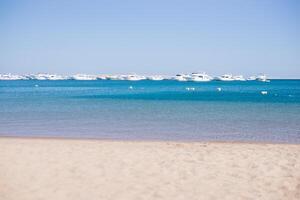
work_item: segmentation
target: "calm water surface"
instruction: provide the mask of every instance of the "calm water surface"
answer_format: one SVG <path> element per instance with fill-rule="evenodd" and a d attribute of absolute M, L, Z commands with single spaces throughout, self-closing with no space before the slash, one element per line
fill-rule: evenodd
<path fill-rule="evenodd" d="M 300 80 L 273 80 L 269 83 L 252 81 L 244 82 L 221 82 L 215 81 L 204 83 L 168 81 L 139 81 L 135 82 L 125 81 L 41 81 L 32 80 L 28 81 L 0 81 L 0 136 L 44 136 L 113 139 L 148 140 L 234 141 L 246 141 L 300 143 Z M 264 96 L 261 91 L 268 91 Z"/>

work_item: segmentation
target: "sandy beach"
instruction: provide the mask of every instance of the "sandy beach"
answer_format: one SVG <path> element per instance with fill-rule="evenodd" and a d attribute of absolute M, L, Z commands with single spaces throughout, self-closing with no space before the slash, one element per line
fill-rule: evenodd
<path fill-rule="evenodd" d="M 286 199 L 300 199 L 300 145 L 278 144 L 215 143 L 185 142 L 139 142 L 90 140 L 14 138 L 0 138 L 0 200 L 35 200 L 39 199 L 48 200 L 56 200 L 117 199 L 128 200 L 139 199 L 168 199 L 172 200 L 181 199 Z"/>

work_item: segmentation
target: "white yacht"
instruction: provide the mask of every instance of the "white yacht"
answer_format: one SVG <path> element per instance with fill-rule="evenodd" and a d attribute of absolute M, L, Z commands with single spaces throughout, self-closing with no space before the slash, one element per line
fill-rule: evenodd
<path fill-rule="evenodd" d="M 182 74 L 177 74 L 174 78 L 173 76 L 173 80 L 182 81 L 188 81 L 189 77 L 190 78 L 188 75 Z"/>
<path fill-rule="evenodd" d="M 189 78 L 190 81 L 200 82 L 204 82 L 211 81 L 212 79 L 212 77 L 211 77 L 205 73 L 192 73 L 190 77 Z"/>
<path fill-rule="evenodd" d="M 147 79 L 150 80 L 157 81 L 164 80 L 164 77 L 160 75 L 156 75 L 152 76 L 148 76 Z"/>
<path fill-rule="evenodd" d="M 107 78 L 107 76 L 105 75 L 97 75 L 96 79 L 97 77 L 97 80 L 106 80 Z"/>
<path fill-rule="evenodd" d="M 72 76 L 72 79 L 77 80 L 97 80 L 97 76 L 93 75 L 79 74 Z"/>
<path fill-rule="evenodd" d="M 0 80 L 26 80 L 26 77 L 18 75 L 6 74 L 0 74 Z"/>
<path fill-rule="evenodd" d="M 252 81 L 256 80 L 256 76 L 249 76 L 251 77 L 247 78 L 247 81 Z"/>
<path fill-rule="evenodd" d="M 33 79 L 38 80 L 48 80 L 48 74 L 38 73 L 40 74 L 33 75 Z"/>
<path fill-rule="evenodd" d="M 268 80 L 266 75 L 258 75 L 256 78 L 257 81 L 267 82 L 270 80 Z"/>
<path fill-rule="evenodd" d="M 234 81 L 235 80 L 234 77 L 230 74 L 225 74 L 221 76 L 215 78 L 215 80 L 224 81 Z"/>
<path fill-rule="evenodd" d="M 61 75 L 58 75 L 50 74 L 45 77 L 49 80 L 64 80 L 68 79 L 68 78 Z"/>
<path fill-rule="evenodd" d="M 232 77 L 235 79 L 233 80 L 238 81 L 246 81 L 246 79 L 241 75 L 237 75 Z"/>
<path fill-rule="evenodd" d="M 121 75 L 107 75 L 106 78 L 108 80 L 124 80 L 124 76 L 123 75 L 119 76 Z"/>
<path fill-rule="evenodd" d="M 145 80 L 146 78 L 147 77 L 143 76 L 132 74 L 133 75 L 129 75 L 125 76 L 125 79 L 123 80 L 134 81 Z"/>

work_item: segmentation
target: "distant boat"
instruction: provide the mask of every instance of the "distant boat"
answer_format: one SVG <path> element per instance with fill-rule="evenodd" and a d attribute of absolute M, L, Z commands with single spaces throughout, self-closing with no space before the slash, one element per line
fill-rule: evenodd
<path fill-rule="evenodd" d="M 188 81 L 189 77 L 190 78 L 188 75 L 182 74 L 177 74 L 174 78 L 173 76 L 173 80 L 180 81 Z"/>
<path fill-rule="evenodd" d="M 48 74 L 35 74 L 37 75 L 33 75 L 33 79 L 38 80 L 47 80 L 48 78 L 47 79 Z"/>
<path fill-rule="evenodd" d="M 233 76 L 234 75 L 229 74 L 225 74 L 221 76 L 215 78 L 215 80 L 222 81 L 234 81 L 235 80 Z"/>
<path fill-rule="evenodd" d="M 247 81 L 252 81 L 256 80 L 256 76 L 249 76 L 251 77 L 247 78 Z"/>
<path fill-rule="evenodd" d="M 155 76 L 148 76 L 147 79 L 149 80 L 158 81 L 166 79 L 162 76 L 158 75 L 153 75 Z"/>
<path fill-rule="evenodd" d="M 198 82 L 204 82 L 211 81 L 212 79 L 212 77 L 211 77 L 205 73 L 192 73 L 190 77 L 189 76 L 188 80 Z"/>
<path fill-rule="evenodd" d="M 77 80 L 97 80 L 97 76 L 93 75 L 79 74 L 72 76 L 72 79 Z"/>
<path fill-rule="evenodd" d="M 97 75 L 96 79 L 97 77 L 97 80 L 106 80 L 107 78 L 107 76 L 105 75 Z"/>
<path fill-rule="evenodd" d="M 46 78 L 48 80 L 65 80 L 69 78 L 67 77 L 66 77 L 59 75 L 47 75 Z"/>
<path fill-rule="evenodd" d="M 238 81 L 246 81 L 246 79 L 241 75 L 237 75 L 232 77 L 235 79 L 233 80 Z"/>
<path fill-rule="evenodd" d="M 28 79 L 32 80 L 64 80 L 69 79 L 69 77 L 60 75 L 52 74 L 42 73 L 38 73 L 40 74 L 25 75 L 24 78 L 25 76 L 27 81 Z"/>
<path fill-rule="evenodd" d="M 124 79 L 124 80 L 133 81 L 137 81 L 144 80 L 147 78 L 145 76 L 141 76 L 133 74 L 134 75 L 126 75 Z"/>
<path fill-rule="evenodd" d="M 0 74 L 0 80 L 27 80 L 28 78 L 24 76 L 17 75 L 7 74 L 2 74 L 4 75 Z"/>
<path fill-rule="evenodd" d="M 266 75 L 258 75 L 256 78 L 257 81 L 267 82 L 270 80 L 268 80 Z"/>
<path fill-rule="evenodd" d="M 108 80 L 124 80 L 124 76 L 120 75 L 122 76 L 116 75 L 107 75 L 106 78 Z"/>

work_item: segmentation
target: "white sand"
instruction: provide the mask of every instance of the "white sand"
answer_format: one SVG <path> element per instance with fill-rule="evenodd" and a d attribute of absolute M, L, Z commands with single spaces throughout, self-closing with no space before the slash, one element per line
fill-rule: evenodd
<path fill-rule="evenodd" d="M 124 200 L 163 199 L 177 200 L 210 199 L 300 199 L 300 145 L 268 144 L 209 143 L 146 142 L 125 142 L 93 140 L 37 139 L 0 138 L 0 200 L 72 200 L 119 199 Z"/>

